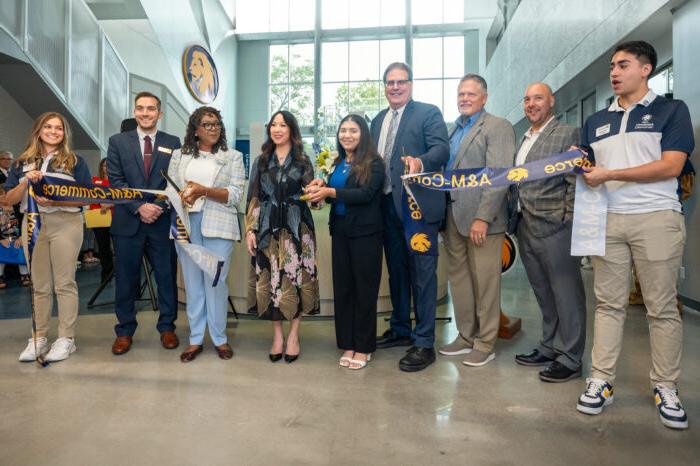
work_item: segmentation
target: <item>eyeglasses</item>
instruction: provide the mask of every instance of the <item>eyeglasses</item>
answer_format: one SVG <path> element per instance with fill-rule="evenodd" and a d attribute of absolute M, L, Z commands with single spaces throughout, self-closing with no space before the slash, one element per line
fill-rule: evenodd
<path fill-rule="evenodd" d="M 385 82 L 385 86 L 388 87 L 393 87 L 397 86 L 399 87 L 403 87 L 407 86 L 410 81 L 411 80 L 391 80 Z"/>
<path fill-rule="evenodd" d="M 222 127 L 222 123 L 220 122 L 206 122 L 199 125 L 208 131 L 216 130 L 220 130 Z"/>

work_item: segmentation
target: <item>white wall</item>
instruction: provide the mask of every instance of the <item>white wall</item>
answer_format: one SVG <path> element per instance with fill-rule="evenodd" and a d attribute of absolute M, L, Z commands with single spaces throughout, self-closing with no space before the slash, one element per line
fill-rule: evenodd
<path fill-rule="evenodd" d="M 491 113 L 508 118 L 513 124 L 522 118 L 521 98 L 526 85 L 534 81 L 545 81 L 556 91 L 580 73 L 590 64 L 609 51 L 614 44 L 631 32 L 661 8 L 668 4 L 669 0 L 590 0 L 584 1 L 548 0 L 546 1 L 522 1 L 516 11 L 486 69 L 485 76 L 489 86 L 489 97 L 488 108 Z"/>
<path fill-rule="evenodd" d="M 673 17 L 673 36 L 674 98 L 681 99 L 685 101 L 689 108 L 695 132 L 696 148 L 691 158 L 696 170 L 700 169 L 700 87 L 697 82 L 697 77 L 700 72 L 700 65 L 698 61 L 698 44 L 700 44 L 700 32 L 698 28 L 700 21 L 700 0 L 691 0 L 676 11 Z M 687 237 L 684 257 L 685 279 L 681 281 L 681 295 L 693 301 L 686 300 L 687 304 L 696 309 L 700 310 L 700 239 L 700 207 L 698 201 L 698 185 L 694 193 L 685 206 Z"/>
<path fill-rule="evenodd" d="M 181 102 L 185 97 L 178 85 L 177 80 L 180 76 L 173 75 L 166 57 L 148 20 L 144 19 L 136 20 L 101 20 L 100 24 L 121 57 L 130 73 L 146 77 L 164 84 Z"/>
<path fill-rule="evenodd" d="M 187 115 L 202 104 L 192 97 L 187 88 L 182 72 L 182 56 L 186 48 L 192 45 L 202 45 L 211 53 L 216 64 L 220 83 L 218 96 L 210 105 L 223 111 L 227 127 L 235 128 L 236 75 L 237 65 L 237 42 L 232 33 L 232 26 L 219 3 L 206 0 L 193 0 L 176 8 L 170 0 L 150 0 L 141 4 L 149 19 L 129 20 L 104 20 L 100 23 L 125 62 L 130 73 L 164 85 L 168 91 L 186 111 Z M 137 82 L 144 85 L 144 89 L 131 88 L 132 94 L 150 87 L 144 82 Z"/>
<path fill-rule="evenodd" d="M 0 86 L 0 150 L 9 150 L 16 158 L 24 148 L 32 126 L 33 120 L 2 86 Z"/>

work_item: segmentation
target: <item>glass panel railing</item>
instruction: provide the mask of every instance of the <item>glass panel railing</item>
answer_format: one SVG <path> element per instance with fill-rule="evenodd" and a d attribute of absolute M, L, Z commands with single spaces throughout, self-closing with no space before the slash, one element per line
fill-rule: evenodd
<path fill-rule="evenodd" d="M 27 3 L 28 15 L 31 19 L 28 23 L 28 53 L 50 79 L 53 84 L 65 95 L 65 86 L 66 28 L 67 4 L 66 0 L 32 0 Z"/>
<path fill-rule="evenodd" d="M 100 95 L 99 76 L 100 31 L 99 26 L 89 9 L 84 3 L 75 0 L 72 5 L 71 18 L 72 16 L 69 46 L 70 52 L 70 88 L 69 101 L 95 135 L 99 134 Z"/>
<path fill-rule="evenodd" d="M 0 2 L 0 26 L 7 30 L 18 42 L 21 36 L 22 0 L 4 0 Z"/>
<path fill-rule="evenodd" d="M 0 34 L 8 33 L 17 43 L 26 56 L 27 60 L 52 88 L 98 146 L 105 150 L 109 136 L 118 132 L 122 119 L 127 116 L 129 108 L 129 74 L 123 62 L 101 29 L 99 24 L 84 0 L 0 0 Z"/>
<path fill-rule="evenodd" d="M 126 117 L 129 105 L 128 96 L 128 73 L 111 44 L 105 37 L 103 43 L 103 55 L 104 59 L 103 70 L 104 100 L 104 129 L 103 138 L 105 146 L 110 136 L 119 132 L 122 119 Z"/>

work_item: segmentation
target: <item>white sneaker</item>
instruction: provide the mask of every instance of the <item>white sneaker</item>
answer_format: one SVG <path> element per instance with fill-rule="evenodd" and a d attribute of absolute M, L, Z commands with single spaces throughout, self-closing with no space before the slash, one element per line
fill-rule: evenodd
<path fill-rule="evenodd" d="M 688 419 L 678 396 L 678 391 L 661 385 L 656 385 L 654 389 L 655 401 L 662 423 L 667 427 L 675 429 L 688 429 Z"/>
<path fill-rule="evenodd" d="M 58 338 L 51 346 L 50 352 L 46 355 L 45 360 L 48 362 L 52 362 L 64 360 L 68 358 L 76 349 L 73 338 Z"/>
<path fill-rule="evenodd" d="M 19 357 L 19 362 L 31 362 L 36 360 L 36 356 L 34 342 L 33 338 L 28 338 L 28 344 L 22 352 Z M 49 350 L 47 339 L 46 337 L 40 337 L 36 339 L 36 349 L 41 356 L 45 355 Z"/>
<path fill-rule="evenodd" d="M 577 402 L 577 410 L 585 414 L 594 415 L 600 414 L 605 406 L 610 405 L 614 401 L 613 392 L 613 388 L 611 384 L 605 380 L 593 378 L 586 378 L 586 389 Z"/>

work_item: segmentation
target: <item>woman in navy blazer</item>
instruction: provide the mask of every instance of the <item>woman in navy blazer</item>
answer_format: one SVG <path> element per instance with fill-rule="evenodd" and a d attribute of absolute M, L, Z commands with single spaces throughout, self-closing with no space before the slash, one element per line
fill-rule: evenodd
<path fill-rule="evenodd" d="M 327 181 L 314 180 L 307 189 L 312 203 L 327 199 L 332 203 L 329 225 L 332 241 L 332 262 L 337 346 L 344 351 L 339 362 L 340 366 L 356 370 L 365 367 L 375 349 L 376 337 L 376 306 L 381 277 L 382 261 L 382 238 L 383 224 L 381 210 L 381 199 L 385 176 L 385 167 L 372 141 L 368 125 L 362 116 L 350 114 L 341 121 L 337 134 L 338 155 Z"/>

